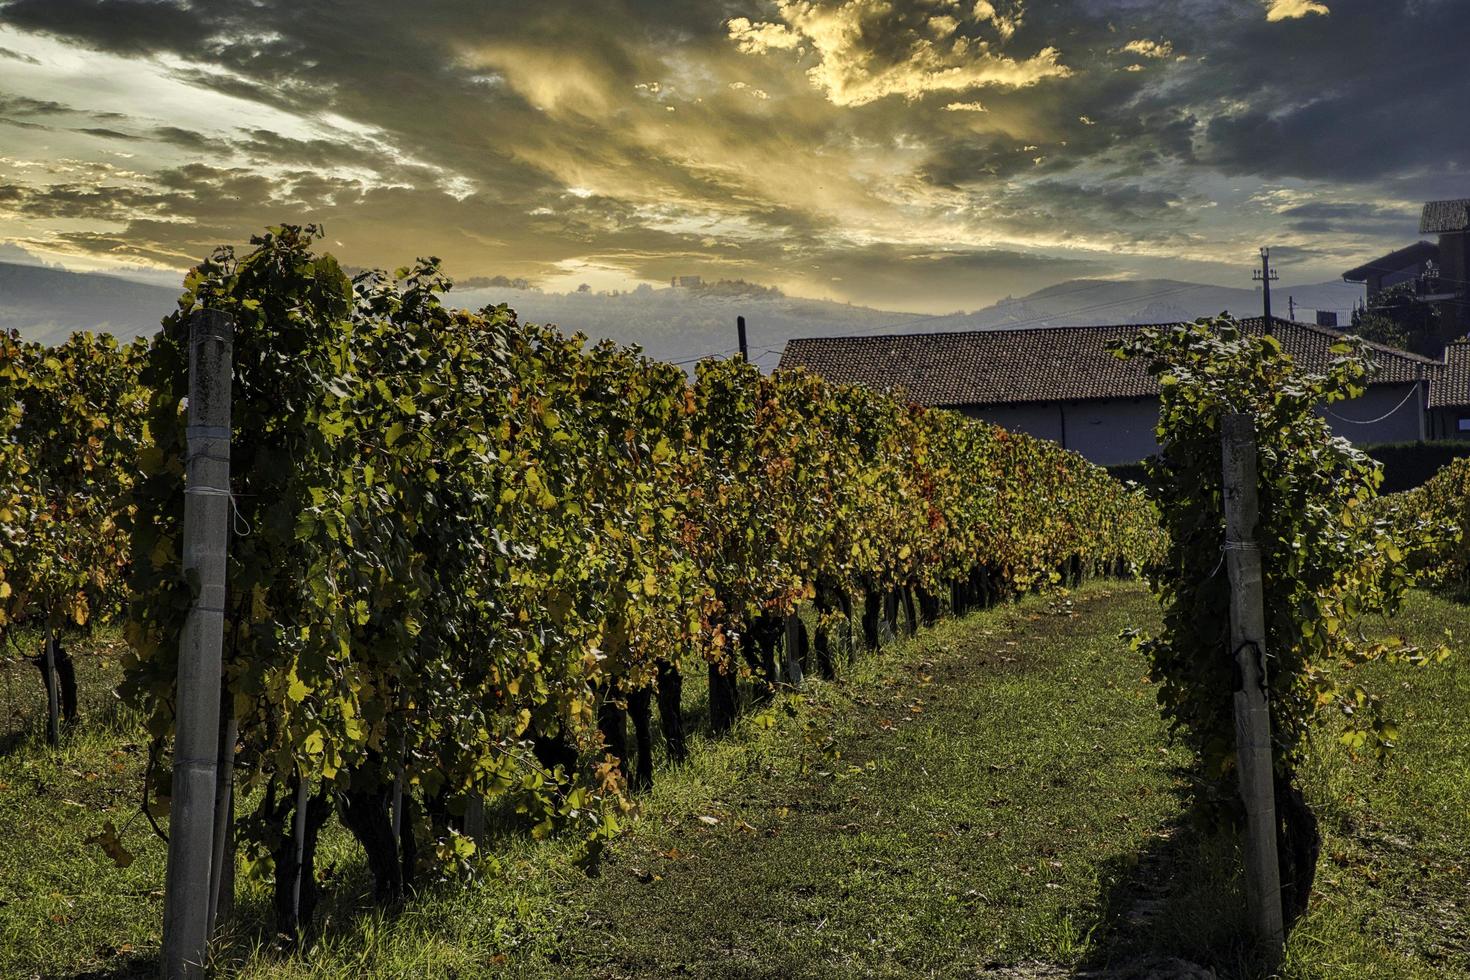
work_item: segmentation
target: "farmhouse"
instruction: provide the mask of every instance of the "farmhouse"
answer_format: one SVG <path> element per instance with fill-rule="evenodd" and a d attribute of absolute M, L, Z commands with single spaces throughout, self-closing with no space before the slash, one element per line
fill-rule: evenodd
<path fill-rule="evenodd" d="M 785 345 L 780 368 L 805 368 L 834 382 L 856 384 L 880 390 L 901 390 L 919 404 L 956 409 L 970 416 L 1061 443 L 1102 465 L 1137 461 L 1158 451 L 1154 430 L 1159 408 L 1159 384 L 1139 360 L 1120 361 L 1108 348 L 1142 329 L 1135 325 L 1120 325 L 794 339 Z M 1443 362 L 1376 344 L 1368 344 L 1376 368 L 1364 396 L 1322 408 L 1335 433 L 1359 444 L 1409 441 L 1439 437 L 1470 437 L 1470 343 L 1452 345 Z M 1273 318 L 1273 334 L 1307 371 L 1324 371 L 1333 356 L 1329 349 L 1342 335 L 1326 328 Z M 1260 335 L 1264 320 L 1257 318 L 1240 321 L 1243 330 Z"/>

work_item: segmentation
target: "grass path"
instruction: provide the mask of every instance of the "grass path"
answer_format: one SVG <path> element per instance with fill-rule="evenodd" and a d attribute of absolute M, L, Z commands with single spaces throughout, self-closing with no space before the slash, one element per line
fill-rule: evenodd
<path fill-rule="evenodd" d="M 527 977 L 654 978 L 1188 976 L 1189 962 L 1210 964 L 1222 978 L 1251 973 L 1231 938 L 1239 931 L 1239 890 L 1231 847 L 1199 838 L 1182 824 L 1177 769 L 1186 759 L 1167 744 L 1143 663 L 1117 638 L 1121 628 L 1157 622 L 1154 602 L 1139 585 L 1093 583 L 1069 595 L 1042 597 L 945 624 L 852 665 L 843 678 L 746 714 L 734 738 L 697 741 L 690 763 L 667 771 L 593 880 L 572 868 L 564 843 L 504 842 L 501 872 L 476 890 L 429 889 L 393 916 L 363 911 L 361 862 L 340 835 L 327 842 L 322 860 L 335 876 L 325 927 L 307 955 L 285 958 L 260 949 L 248 928 L 257 902 L 246 899 L 246 929 L 223 954 L 224 972 L 252 977 Z M 1328 733 L 1306 774 L 1327 835 L 1315 906 L 1293 936 L 1288 977 L 1470 977 L 1470 666 L 1462 661 L 1390 683 L 1406 737 L 1393 765 L 1349 764 Z M 49 905 L 23 897 L 11 861 L 21 851 L 0 834 L 0 945 L 0 975 L 119 976 L 153 970 L 158 908 L 144 881 L 162 871 L 151 851 L 125 872 L 88 852 L 69 860 L 94 897 L 75 920 L 91 923 L 78 943 L 36 937 Z M 1394 627 L 1428 643 L 1448 624 L 1470 636 L 1470 610 L 1419 594 Z M 132 891 L 126 928 L 95 900 L 113 889 Z M 75 749 L 47 790 L 68 794 L 64 766 L 86 771 Z M 0 808 L 17 803 L 14 782 L 0 789 Z M 0 785 L 21 757 L 0 757 Z"/>
<path fill-rule="evenodd" d="M 995 962 L 1076 960 L 1130 860 L 1177 810 L 1159 724 L 1131 722 L 1152 695 L 1116 635 L 1147 612 L 1138 592 L 1090 588 L 1072 600 L 1037 602 L 929 633 L 903 650 L 905 669 L 870 663 L 846 683 L 815 688 L 768 736 L 720 752 L 720 766 L 691 783 L 682 780 L 648 805 L 657 812 L 621 850 L 597 889 L 577 896 L 586 923 L 555 950 L 574 973 L 615 976 L 789 977 L 953 975 L 976 972 Z M 535 950 L 527 965 L 545 961 Z"/>

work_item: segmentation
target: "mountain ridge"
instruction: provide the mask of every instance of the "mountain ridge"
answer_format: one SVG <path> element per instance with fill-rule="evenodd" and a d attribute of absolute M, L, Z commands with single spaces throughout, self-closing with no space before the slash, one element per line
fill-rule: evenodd
<path fill-rule="evenodd" d="M 755 291 L 751 295 L 697 289 L 644 287 L 621 293 L 554 293 L 497 286 L 451 290 L 446 303 L 473 309 L 505 302 L 525 321 L 554 323 L 592 338 L 639 345 L 656 358 L 689 364 L 703 356 L 726 356 L 736 349 L 735 316 L 746 316 L 752 361 L 773 368 L 787 339 L 854 334 L 909 333 L 1034 327 L 1176 322 L 1228 311 L 1243 317 L 1261 313 L 1261 295 L 1257 290 L 1164 279 L 1077 279 L 1064 281 L 1020 297 L 1008 297 L 974 311 L 944 315 L 917 314 Z M 18 329 L 25 338 L 54 344 L 75 330 L 107 331 L 124 340 L 156 331 L 161 318 L 174 308 L 180 290 L 101 273 L 85 273 L 0 261 L 0 329 Z M 1273 313 L 1286 316 L 1289 295 L 1297 300 L 1298 318 L 1310 321 L 1317 309 L 1336 309 L 1343 324 L 1362 293 L 1362 286 L 1337 282 L 1275 288 Z"/>

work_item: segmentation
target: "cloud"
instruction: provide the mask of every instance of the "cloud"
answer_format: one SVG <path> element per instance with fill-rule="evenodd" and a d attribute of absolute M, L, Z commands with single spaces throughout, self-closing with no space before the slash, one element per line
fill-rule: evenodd
<path fill-rule="evenodd" d="M 23 265 L 46 267 L 50 265 L 17 242 L 0 241 L 0 262 Z"/>
<path fill-rule="evenodd" d="M 1274 22 L 1290 19 L 1298 19 L 1313 15 L 1327 15 L 1331 12 L 1325 4 L 1311 0 L 1267 0 L 1267 21 Z"/>
<path fill-rule="evenodd" d="M 729 35 L 741 52 L 748 54 L 763 54 L 773 50 L 793 50 L 802 44 L 802 36 L 784 24 L 772 23 L 763 23 L 753 24 L 747 17 L 736 17 L 728 22 Z"/>
<path fill-rule="evenodd" d="M 1470 23 L 1452 0 L 1329 0 L 1330 18 L 1301 8 L 1311 31 L 1291 30 L 1260 15 L 1267 2 L 1059 0 L 1046 4 L 977 0 L 552 0 L 530 5 L 441 0 L 405 19 L 395 0 L 356 0 L 348 20 L 292 0 L 0 0 L 0 63 L 0 237 L 111 262 L 122 256 L 177 267 L 274 221 L 322 219 L 351 265 L 397 265 L 423 251 L 441 255 L 459 272 L 555 282 L 584 266 L 655 280 L 689 269 L 909 308 L 973 306 L 1008 288 L 1012 271 L 1045 278 L 1048 256 L 1146 273 L 1200 255 L 1199 270 L 1221 274 L 1264 237 L 1313 253 L 1401 246 L 1419 200 L 1464 195 L 1470 139 L 1453 84 L 1470 41 Z M 997 252 L 1032 257 L 1024 266 L 972 258 Z M 1284 187 L 1300 193 L 1292 200 L 1256 197 Z M 1187 61 L 1165 39 L 1189 39 Z"/>
<path fill-rule="evenodd" d="M 33 56 L 6 48 L 0 46 L 0 58 L 13 60 L 33 65 L 39 65 L 41 62 Z"/>
<path fill-rule="evenodd" d="M 1139 39 L 1128 42 L 1119 49 L 1120 52 L 1133 54 L 1147 58 L 1162 59 L 1170 57 L 1173 52 L 1172 43 L 1166 40 L 1162 41 L 1156 41 L 1148 39 Z"/>
<path fill-rule="evenodd" d="M 998 52 L 979 27 L 983 23 L 1003 41 L 1011 39 L 1019 19 L 999 15 L 993 6 L 983 0 L 968 13 L 964 24 L 952 15 L 943 15 L 944 32 L 931 30 L 935 20 L 926 4 L 899 4 L 884 0 L 841 0 L 835 3 L 810 0 L 781 0 L 777 7 L 781 21 L 754 23 L 743 17 L 728 21 L 729 36 L 743 53 L 764 55 L 777 51 L 809 49 L 815 63 L 805 72 L 810 81 L 836 106 L 862 106 L 895 94 L 911 101 L 931 92 L 950 92 L 982 87 L 1025 88 L 1046 79 L 1068 77 L 1072 70 L 1060 62 L 1060 51 L 1050 45 L 1021 60 Z"/>
<path fill-rule="evenodd" d="M 992 23 L 1002 40 L 1009 40 L 1021 25 L 1024 17 L 1022 3 L 1018 0 L 1010 5 L 1009 12 L 999 12 L 990 0 L 977 0 L 973 9 L 973 16 L 976 21 Z"/>

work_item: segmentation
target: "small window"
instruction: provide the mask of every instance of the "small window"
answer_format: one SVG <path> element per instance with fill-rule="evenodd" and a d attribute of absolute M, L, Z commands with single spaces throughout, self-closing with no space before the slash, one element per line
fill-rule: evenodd
<path fill-rule="evenodd" d="M 1464 417 L 1459 417 L 1457 424 L 1457 429 L 1461 432 L 1470 432 L 1470 418 Z"/>

